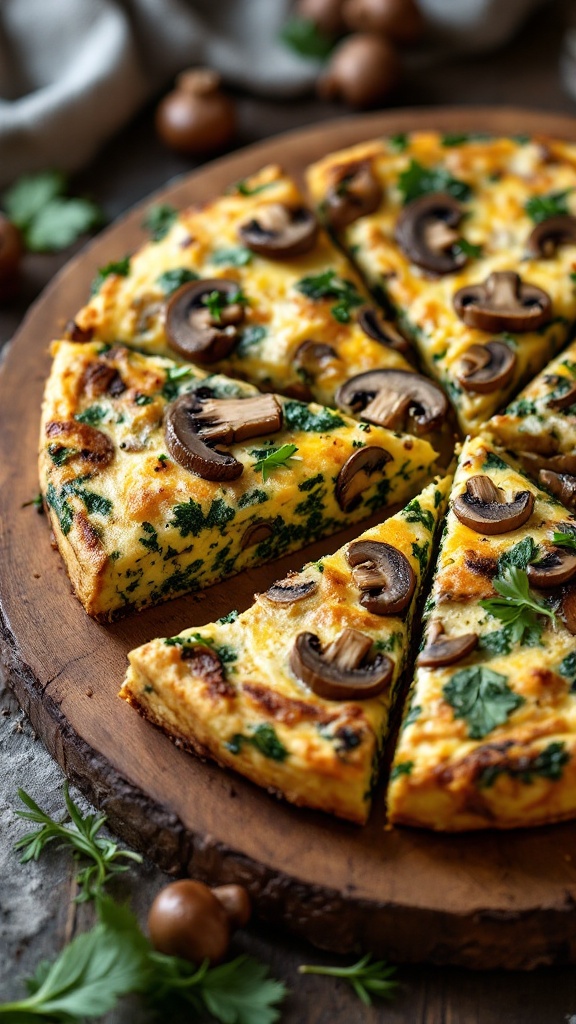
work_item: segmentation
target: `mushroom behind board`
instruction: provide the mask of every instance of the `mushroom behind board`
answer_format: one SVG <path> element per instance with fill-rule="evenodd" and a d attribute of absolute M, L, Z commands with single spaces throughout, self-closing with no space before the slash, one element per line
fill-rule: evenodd
<path fill-rule="evenodd" d="M 228 355 L 239 339 L 239 325 L 245 320 L 245 310 L 238 283 L 232 280 L 215 278 L 203 280 L 186 284 L 177 290 L 170 300 L 166 310 L 166 335 L 169 346 L 183 357 L 205 365 L 218 361 Z"/>
<path fill-rule="evenodd" d="M 371 660 L 368 656 L 373 644 L 372 639 L 354 628 L 347 628 L 323 650 L 318 637 L 311 632 L 302 632 L 297 637 L 290 656 L 290 666 L 295 675 L 309 686 L 313 692 L 327 700 L 360 700 L 375 697 L 384 690 L 392 678 L 395 663 L 386 655 L 378 652 Z"/>
<path fill-rule="evenodd" d="M 314 214 L 306 206 L 289 206 L 283 203 L 271 203 L 262 206 L 254 213 L 251 219 L 240 225 L 238 232 L 241 242 L 254 252 L 271 259 L 283 260 L 303 255 L 314 247 L 317 238 L 319 227 Z"/>
<path fill-rule="evenodd" d="M 510 271 L 493 272 L 482 284 L 467 285 L 457 291 L 453 301 L 455 310 L 460 319 L 467 325 L 481 330 L 493 332 L 503 331 L 520 332 L 534 331 L 548 323 L 552 315 L 552 305 L 549 294 L 537 286 L 525 283 L 517 273 Z"/>
<path fill-rule="evenodd" d="M 412 200 L 403 209 L 396 224 L 395 235 L 397 243 L 412 263 L 434 274 L 442 275 L 454 272 L 464 266 L 467 261 L 467 254 L 457 246 L 459 234 L 456 230 L 463 216 L 463 211 L 459 202 L 451 195 L 444 193 L 431 193 Z"/>

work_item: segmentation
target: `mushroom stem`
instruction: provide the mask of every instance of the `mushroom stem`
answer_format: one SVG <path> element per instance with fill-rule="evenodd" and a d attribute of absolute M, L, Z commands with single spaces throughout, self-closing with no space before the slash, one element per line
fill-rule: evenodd
<path fill-rule="evenodd" d="M 208 399 L 202 402 L 201 411 L 195 415 L 195 421 L 199 428 L 199 433 L 204 441 L 220 441 L 225 443 L 238 442 L 254 437 L 279 431 L 282 426 L 283 412 L 274 395 L 267 394 L 243 399 Z"/>
<path fill-rule="evenodd" d="M 372 646 L 372 639 L 354 628 L 346 628 L 338 637 L 327 646 L 324 653 L 324 658 L 327 663 L 336 665 L 345 672 L 358 668 L 362 663 Z"/>

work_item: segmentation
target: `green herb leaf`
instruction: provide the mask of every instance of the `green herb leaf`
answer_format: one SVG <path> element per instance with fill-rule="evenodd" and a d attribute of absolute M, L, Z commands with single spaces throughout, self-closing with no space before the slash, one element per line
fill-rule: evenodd
<path fill-rule="evenodd" d="M 559 524 L 560 529 L 554 531 L 552 539 L 553 543 L 557 546 L 566 548 L 573 551 L 576 551 L 576 524 L 564 523 Z"/>
<path fill-rule="evenodd" d="M 264 756 L 275 761 L 282 762 L 289 756 L 288 750 L 278 738 L 274 728 L 267 723 L 262 723 L 256 727 L 251 735 L 235 733 L 225 745 L 230 752 L 236 755 L 240 753 L 243 745 L 248 744 L 254 747 Z"/>
<path fill-rule="evenodd" d="M 26 229 L 38 213 L 50 202 L 55 198 L 63 195 L 66 189 L 67 181 L 64 175 L 57 171 L 48 171 L 37 174 L 21 176 L 2 197 L 2 204 L 7 215 L 12 222 L 22 229 Z"/>
<path fill-rule="evenodd" d="M 293 16 L 285 24 L 280 34 L 280 38 L 283 43 L 300 56 L 308 59 L 325 60 L 333 49 L 335 42 L 333 38 L 321 32 L 311 19 Z"/>
<path fill-rule="evenodd" d="M 503 553 L 498 559 L 498 575 L 503 576 L 510 567 L 514 566 L 525 571 L 528 566 L 536 557 L 538 552 L 538 548 L 531 536 L 527 536 L 511 548 Z"/>
<path fill-rule="evenodd" d="M 476 259 L 481 257 L 483 253 L 482 246 L 471 243 L 463 238 L 459 238 L 454 245 L 455 250 L 461 252 L 471 259 Z"/>
<path fill-rule="evenodd" d="M 128 869 L 128 865 L 119 864 L 118 860 L 124 858 L 140 863 L 142 859 L 139 854 L 119 849 L 117 843 L 97 836 L 107 820 L 105 815 L 90 814 L 83 818 L 80 811 L 70 798 L 67 783 L 63 791 L 68 814 L 61 823 L 50 818 L 23 789 L 18 789 L 18 795 L 29 810 L 16 812 L 17 816 L 42 826 L 22 837 L 13 849 L 23 851 L 21 863 L 39 859 L 48 844 L 57 839 L 60 845 L 71 847 L 75 859 L 87 858 L 91 863 L 79 873 L 76 880 L 80 889 L 77 901 L 82 902 L 100 895 L 108 881 L 115 875 Z"/>
<path fill-rule="evenodd" d="M 40 491 L 34 498 L 22 504 L 21 507 L 24 508 L 32 506 L 36 508 L 39 513 L 43 513 L 43 499 L 42 494 Z"/>
<path fill-rule="evenodd" d="M 330 269 L 316 275 L 308 276 L 300 280 L 296 285 L 297 290 L 307 297 L 316 300 L 324 298 L 334 298 L 338 300 L 335 305 L 331 308 L 331 312 L 335 319 L 342 323 L 348 323 L 351 318 L 351 311 L 365 302 L 364 298 L 359 294 L 354 284 L 346 279 L 339 278 L 334 270 Z"/>
<path fill-rule="evenodd" d="M 412 159 L 407 169 L 398 176 L 398 187 L 405 204 L 423 195 L 436 192 L 445 192 L 462 202 L 469 200 L 472 193 L 471 187 L 467 183 L 453 177 L 447 169 L 441 166 L 433 167 L 425 167 Z"/>
<path fill-rule="evenodd" d="M 88 406 L 82 413 L 77 414 L 74 418 L 78 422 L 94 426 L 101 422 L 106 415 L 106 411 L 102 406 L 96 405 Z"/>
<path fill-rule="evenodd" d="M 468 736 L 473 739 L 481 739 L 498 726 L 505 723 L 509 715 L 524 702 L 524 698 L 510 689 L 506 676 L 491 670 L 481 665 L 458 670 L 443 687 L 443 696 L 453 709 L 455 718 L 464 719 L 468 726 Z"/>
<path fill-rule="evenodd" d="M 546 778 L 552 781 L 559 781 L 563 774 L 564 766 L 570 761 L 570 754 L 566 751 L 564 743 L 556 741 L 549 744 L 535 758 L 522 757 L 515 762 L 511 761 L 505 764 L 489 766 L 482 770 L 476 781 L 478 786 L 482 788 L 488 788 L 494 784 L 499 775 L 506 774 L 509 778 L 514 778 L 525 784 L 532 784 L 536 777 Z"/>
<path fill-rule="evenodd" d="M 212 319 L 217 324 L 221 323 L 222 313 L 225 307 L 231 304 L 238 304 L 245 305 L 249 302 L 246 297 L 240 289 L 230 295 L 226 292 L 216 289 L 202 296 L 201 303 L 208 307 Z"/>
<path fill-rule="evenodd" d="M 129 275 L 130 271 L 130 257 L 128 254 L 124 259 L 115 262 L 111 262 L 104 266 L 98 269 L 97 274 L 92 283 L 91 288 L 91 295 L 97 294 L 106 278 L 112 274 L 125 277 Z"/>
<path fill-rule="evenodd" d="M 188 366 L 178 366 L 176 367 L 168 367 L 166 374 L 166 379 L 161 392 L 163 396 L 166 400 L 171 401 L 179 395 L 180 388 L 180 384 L 191 377 L 195 377 L 194 370 Z"/>
<path fill-rule="evenodd" d="M 526 571 L 511 564 L 503 578 L 493 580 L 494 588 L 502 597 L 482 600 L 478 604 L 493 616 L 513 627 L 512 638 L 522 643 L 525 632 L 541 634 L 543 626 L 536 616 L 543 615 L 556 622 L 555 613 L 543 604 L 530 590 Z"/>
<path fill-rule="evenodd" d="M 326 407 L 320 407 L 316 410 L 309 405 L 295 400 L 289 400 L 284 403 L 284 418 L 286 427 L 291 430 L 301 430 L 307 432 L 315 432 L 320 433 L 327 432 L 344 425 L 345 421 L 339 414 Z"/>
<path fill-rule="evenodd" d="M 247 265 L 251 263 L 253 256 L 252 251 L 245 247 L 238 246 L 234 247 L 214 249 L 209 261 L 216 266 L 226 266 L 239 267 Z"/>
<path fill-rule="evenodd" d="M 28 250 L 34 252 L 58 251 L 69 246 L 81 235 L 100 225 L 102 221 L 101 211 L 93 202 L 83 199 L 54 198 L 39 211 L 25 232 L 25 242 Z"/>
<path fill-rule="evenodd" d="M 367 954 L 354 964 L 349 967 L 342 967 L 303 965 L 299 966 L 299 973 L 322 975 L 343 979 L 353 988 L 357 996 L 365 1005 L 370 1006 L 375 998 L 390 1000 L 397 995 L 398 983 L 395 977 L 397 968 L 382 961 L 373 961 L 371 955 Z"/>
<path fill-rule="evenodd" d="M 391 150 L 396 153 L 404 152 L 407 149 L 409 140 L 407 133 L 398 133 L 388 137 L 388 145 Z"/>
<path fill-rule="evenodd" d="M 551 217 L 559 215 L 569 215 L 569 211 L 567 203 L 567 198 L 571 193 L 574 190 L 570 188 L 562 191 L 553 191 L 547 194 L 531 197 L 526 203 L 524 208 L 529 217 L 537 224 Z"/>
<path fill-rule="evenodd" d="M 233 194 L 235 192 L 244 196 L 252 196 L 268 189 L 276 185 L 276 181 L 265 182 L 258 185 L 250 186 L 247 179 L 242 179 L 235 183 L 230 190 Z"/>
<path fill-rule="evenodd" d="M 265 328 L 261 325 L 255 324 L 248 324 L 242 331 L 238 342 L 235 347 L 235 354 L 241 358 L 245 356 L 265 338 L 267 333 Z"/>
<path fill-rule="evenodd" d="M 168 233 L 176 221 L 178 216 L 178 212 L 176 208 L 169 204 L 157 204 L 149 208 L 142 223 L 142 227 L 149 233 L 152 241 L 157 242 L 163 239 Z"/>
<path fill-rule="evenodd" d="M 169 296 L 185 284 L 199 280 L 199 275 L 195 272 L 187 268 L 182 267 L 178 268 L 174 268 L 163 273 L 156 279 L 156 283 L 166 296 Z"/>
<path fill-rule="evenodd" d="M 435 523 L 435 519 L 433 514 L 430 510 L 422 509 L 419 501 L 415 498 L 409 502 L 404 511 L 404 517 L 408 523 L 421 523 L 429 532 L 433 532 Z"/>
<path fill-rule="evenodd" d="M 265 456 L 261 458 L 253 465 L 253 469 L 257 472 L 262 470 L 262 481 L 266 482 L 272 471 L 277 468 L 286 466 L 288 462 L 295 454 L 298 450 L 297 446 L 290 444 L 285 444 L 278 448 L 272 448 Z"/>

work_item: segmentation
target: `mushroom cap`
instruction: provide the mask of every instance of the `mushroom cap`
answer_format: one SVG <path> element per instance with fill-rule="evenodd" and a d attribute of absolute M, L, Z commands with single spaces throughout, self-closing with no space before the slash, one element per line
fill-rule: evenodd
<path fill-rule="evenodd" d="M 384 467 L 392 458 L 389 452 L 379 446 L 366 446 L 355 451 L 346 461 L 341 468 L 336 481 L 335 496 L 339 507 L 345 512 L 350 511 L 359 504 L 362 492 L 371 485 L 373 475 L 377 473 L 381 474 Z"/>
<path fill-rule="evenodd" d="M 576 575 L 576 552 L 555 548 L 548 551 L 538 563 L 528 565 L 527 574 L 530 584 L 538 589 L 547 589 L 561 585 L 573 579 Z"/>
<path fill-rule="evenodd" d="M 317 91 L 322 99 L 333 100 L 341 100 L 356 108 L 361 109 L 373 106 L 385 99 L 400 77 L 401 69 L 400 59 L 395 47 L 388 38 L 367 32 L 348 35 L 334 49 L 324 72 L 317 83 Z"/>
<path fill-rule="evenodd" d="M 318 235 L 319 225 L 313 212 L 304 205 L 292 206 L 282 203 L 271 203 L 260 206 L 249 220 L 240 225 L 238 232 L 241 242 L 256 253 L 269 258 L 281 260 L 299 256 L 308 252 L 314 247 Z"/>
<path fill-rule="evenodd" d="M 248 526 L 243 535 L 241 541 L 241 549 L 245 549 L 249 547 L 257 545 L 264 542 L 272 536 L 274 532 L 273 526 L 271 522 L 264 519 L 258 519 Z"/>
<path fill-rule="evenodd" d="M 265 593 L 265 597 L 274 603 L 281 604 L 288 604 L 296 602 L 309 597 L 316 592 L 318 586 L 316 581 L 309 579 L 302 579 L 299 573 L 294 573 L 281 580 L 275 582 Z"/>
<path fill-rule="evenodd" d="M 362 412 L 364 418 L 379 425 L 394 429 L 402 429 L 409 416 L 414 423 L 415 431 L 421 434 L 427 433 L 439 427 L 448 415 L 449 407 L 445 394 L 437 384 L 420 374 L 410 371 L 389 369 L 368 371 L 354 376 L 338 388 L 335 397 L 336 404 L 345 411 L 354 414 Z"/>
<path fill-rule="evenodd" d="M 552 302 L 547 292 L 537 286 L 525 283 L 517 273 L 510 271 L 492 272 L 484 282 L 474 285 L 466 285 L 455 293 L 453 302 L 456 313 L 463 322 L 469 326 L 486 331 L 495 332 L 506 330 L 513 332 L 524 332 L 536 330 L 550 320 L 552 313 Z"/>
<path fill-rule="evenodd" d="M 325 198 L 324 215 L 330 227 L 335 231 L 339 231 L 358 219 L 374 212 L 380 207 L 383 195 L 382 185 L 376 175 L 371 160 L 362 160 L 352 163 L 344 164 L 337 168 Z"/>
<path fill-rule="evenodd" d="M 567 473 L 558 473 L 548 469 L 540 469 L 538 476 L 539 482 L 551 493 L 563 503 L 569 507 L 576 507 L 576 475 L 572 475 Z"/>
<path fill-rule="evenodd" d="M 166 420 L 165 433 L 166 443 L 171 456 L 181 465 L 203 479 L 215 481 L 236 479 L 242 475 L 243 465 L 232 456 L 215 450 L 202 440 L 196 422 L 196 417 L 203 407 L 196 396 L 189 393 L 181 396 L 169 407 Z"/>
<path fill-rule="evenodd" d="M 576 381 L 570 383 L 569 389 L 562 394 L 548 399 L 546 404 L 549 408 L 560 411 L 567 409 L 576 404 Z M 558 376 L 558 380 L 566 381 L 565 377 Z"/>
<path fill-rule="evenodd" d="M 333 346 L 326 343 L 307 339 L 300 343 L 294 353 L 292 361 L 297 368 L 304 371 L 311 379 L 315 378 L 319 369 L 322 369 L 339 358 L 337 353 Z"/>
<path fill-rule="evenodd" d="M 213 363 L 225 357 L 238 342 L 238 333 L 237 324 L 243 320 L 245 315 L 242 307 L 237 307 L 234 299 L 239 290 L 238 281 L 221 278 L 215 278 L 187 283 L 177 290 L 170 299 L 166 308 L 166 335 L 169 346 L 185 358 L 206 365 Z M 233 307 L 234 322 L 222 320 L 221 325 L 214 322 L 203 299 L 214 292 L 222 294 Z"/>
<path fill-rule="evenodd" d="M 350 544 L 347 550 L 347 560 L 352 569 L 352 575 L 355 583 L 363 593 L 359 603 L 374 615 L 395 615 L 400 613 L 410 604 L 416 585 L 416 576 L 408 560 L 404 554 L 391 545 L 383 542 L 359 540 Z"/>
<path fill-rule="evenodd" d="M 180 957 L 199 965 L 206 959 L 213 963 L 223 959 L 228 949 L 230 938 L 230 923 L 224 906 L 208 887 L 191 879 L 182 879 L 165 886 L 154 899 L 148 915 L 148 930 L 154 948 L 165 955 Z"/>
<path fill-rule="evenodd" d="M 569 215 L 557 215 L 548 218 L 535 225 L 528 239 L 527 246 L 528 253 L 537 258 L 548 258 L 554 256 L 559 246 L 563 244 L 576 244 L 576 217 Z"/>
<path fill-rule="evenodd" d="M 473 633 L 452 637 L 444 636 L 443 627 L 439 623 L 436 629 L 431 628 L 430 632 L 429 641 L 417 657 L 417 665 L 424 667 L 438 668 L 454 664 L 466 657 L 474 650 L 478 642 L 478 635 Z"/>
<path fill-rule="evenodd" d="M 497 535 L 517 529 L 528 521 L 534 508 L 534 494 L 527 490 L 516 493 L 512 502 L 502 502 L 500 489 L 494 485 L 488 476 L 480 474 L 468 479 L 465 491 L 456 497 L 452 503 L 453 512 L 461 522 L 478 533 L 486 535 Z"/>
<path fill-rule="evenodd" d="M 457 373 L 458 380 L 464 389 L 470 392 L 484 394 L 507 387 L 513 376 L 517 360 L 515 354 L 509 346 L 503 342 L 496 340 L 491 340 L 485 345 L 473 344 L 461 356 Z"/>
<path fill-rule="evenodd" d="M 372 645 L 372 639 L 354 629 L 346 629 L 323 651 L 318 636 L 310 632 L 302 632 L 297 637 L 290 656 L 290 666 L 294 674 L 309 686 L 314 693 L 327 700 L 361 700 L 375 697 L 389 685 L 394 669 L 394 662 L 386 655 L 379 652 L 372 660 L 366 660 Z"/>
<path fill-rule="evenodd" d="M 457 199 L 446 193 L 429 193 L 410 201 L 403 209 L 396 224 L 395 235 L 397 243 L 412 263 L 434 274 L 442 275 L 454 272 L 465 265 L 468 257 L 463 251 L 454 248 L 458 238 L 457 228 L 463 216 L 463 210 Z"/>
<path fill-rule="evenodd" d="M 385 319 L 383 313 L 374 306 L 364 306 L 358 311 L 357 320 L 358 324 L 366 335 L 386 347 L 395 350 L 408 357 L 413 356 L 412 345 L 399 331 L 394 323 Z"/>
<path fill-rule="evenodd" d="M 233 884 L 228 884 L 212 888 L 213 895 L 221 902 L 228 917 L 230 925 L 233 930 L 245 927 L 249 922 L 252 912 L 252 906 L 250 896 L 247 890 L 243 885 Z"/>

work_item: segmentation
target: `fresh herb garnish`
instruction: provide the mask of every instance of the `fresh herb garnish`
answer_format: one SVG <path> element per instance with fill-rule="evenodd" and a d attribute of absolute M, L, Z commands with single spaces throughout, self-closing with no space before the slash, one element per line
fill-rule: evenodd
<path fill-rule="evenodd" d="M 574 189 L 569 189 L 558 191 L 553 191 L 547 194 L 531 197 L 525 204 L 524 208 L 529 217 L 537 224 L 551 217 L 559 215 L 568 215 L 569 211 L 567 203 L 567 198 Z"/>
<path fill-rule="evenodd" d="M 528 566 L 535 558 L 538 552 L 538 548 L 531 536 L 527 536 L 522 540 L 499 556 L 498 561 L 498 576 L 502 577 L 508 569 L 512 566 L 525 570 Z"/>
<path fill-rule="evenodd" d="M 514 693 L 508 685 L 507 677 L 479 664 L 455 672 L 443 688 L 443 696 L 453 709 L 455 718 L 464 719 L 468 726 L 468 736 L 472 739 L 481 739 L 498 726 L 505 723 L 509 715 L 523 703 L 524 699 L 521 695 Z"/>
<path fill-rule="evenodd" d="M 76 414 L 74 418 L 78 422 L 94 426 L 101 422 L 106 414 L 106 410 L 101 406 L 97 405 L 93 405 L 86 408 L 82 413 Z"/>
<path fill-rule="evenodd" d="M 247 265 L 252 261 L 253 255 L 252 251 L 246 247 L 238 246 L 233 247 L 214 249 L 209 261 L 216 266 L 228 266 L 239 267 Z"/>
<path fill-rule="evenodd" d="M 108 276 L 113 275 L 124 277 L 128 276 L 130 272 L 130 256 L 128 255 L 123 259 L 115 262 L 113 261 L 99 268 L 91 286 L 91 295 L 95 295 L 100 289 L 102 285 Z"/>
<path fill-rule="evenodd" d="M 327 407 L 311 408 L 308 404 L 293 400 L 284 402 L 284 416 L 285 424 L 289 429 L 320 433 L 332 430 L 345 424 L 344 419 L 337 413 Z"/>
<path fill-rule="evenodd" d="M 153 402 L 153 397 L 142 393 L 137 393 L 134 399 L 136 406 L 145 406 Z"/>
<path fill-rule="evenodd" d="M 38 859 L 48 844 L 58 839 L 60 846 L 70 846 L 76 861 L 86 857 L 91 863 L 80 871 L 76 878 L 80 891 L 76 902 L 84 902 L 101 894 L 109 880 L 117 874 L 128 870 L 129 865 L 116 863 L 122 858 L 141 863 L 143 858 L 135 852 L 120 849 L 114 841 L 97 836 L 107 820 L 106 815 L 90 814 L 83 818 L 79 809 L 72 800 L 65 782 L 63 789 L 67 813 L 62 822 L 57 822 L 41 809 L 23 789 L 18 789 L 18 795 L 29 810 L 16 810 L 17 816 L 42 827 L 25 835 L 15 844 L 14 849 L 23 852 L 21 863 Z"/>
<path fill-rule="evenodd" d="M 300 293 L 314 300 L 325 298 L 332 298 L 337 300 L 336 304 L 331 308 L 331 312 L 335 319 L 342 323 L 348 323 L 351 318 L 351 311 L 365 302 L 364 298 L 359 294 L 355 285 L 347 279 L 339 278 L 332 268 L 319 274 L 302 278 L 296 286 Z"/>
<path fill-rule="evenodd" d="M 323 60 L 327 58 L 335 44 L 335 40 L 319 30 L 313 20 L 293 15 L 285 24 L 280 34 L 280 38 L 283 43 L 300 56 L 308 59 Z"/>
<path fill-rule="evenodd" d="M 194 378 L 195 376 L 194 370 L 188 366 L 178 366 L 174 367 L 168 367 L 166 373 L 166 379 L 161 392 L 164 398 L 171 401 L 178 396 L 181 382 L 191 377 Z"/>
<path fill-rule="evenodd" d="M 61 250 L 72 244 L 80 235 L 101 225 L 103 221 L 102 210 L 93 202 L 86 199 L 66 197 L 67 179 L 58 172 L 45 172 L 20 178 L 3 196 L 3 205 L 9 219 L 21 229 L 26 247 L 29 251 L 44 252 Z"/>
<path fill-rule="evenodd" d="M 576 552 L 576 526 L 569 531 L 568 530 L 554 531 L 552 541 L 556 546 L 563 547 Z M 564 523 L 559 525 L 566 527 L 570 524 Z"/>
<path fill-rule="evenodd" d="M 150 207 L 145 216 L 142 226 L 145 230 L 149 232 L 151 240 L 157 242 L 163 239 L 177 220 L 178 212 L 175 207 L 169 204 L 160 204 Z"/>
<path fill-rule="evenodd" d="M 36 508 L 39 513 L 43 513 L 43 497 L 40 491 L 34 498 L 22 504 L 21 507 L 24 508 L 32 506 Z"/>
<path fill-rule="evenodd" d="M 262 481 L 266 482 L 272 471 L 277 468 L 282 467 L 286 467 L 288 462 L 295 454 L 298 450 L 297 446 L 290 444 L 285 444 L 278 448 L 271 449 L 265 456 L 261 458 L 253 465 L 253 469 L 257 472 L 262 470 Z"/>
<path fill-rule="evenodd" d="M 532 638 L 541 636 L 543 626 L 537 616 L 547 616 L 554 624 L 556 620 L 555 613 L 543 604 L 539 600 L 530 590 L 526 571 L 511 564 L 503 577 L 493 581 L 493 585 L 500 597 L 480 600 L 480 606 L 511 628 L 511 640 L 522 643 L 525 635 Z"/>
<path fill-rule="evenodd" d="M 321 975 L 343 979 L 351 986 L 358 997 L 366 1006 L 372 1005 L 373 997 L 390 1000 L 394 998 L 397 992 L 398 984 L 395 978 L 397 968 L 382 961 L 373 961 L 371 954 L 367 954 L 354 964 L 348 967 L 305 965 L 299 966 L 299 973 Z"/>
<path fill-rule="evenodd" d="M 405 151 L 408 145 L 408 135 L 405 133 L 396 133 L 388 138 L 388 145 L 391 150 L 396 153 L 400 153 Z"/>
<path fill-rule="evenodd" d="M 459 238 L 454 245 L 454 249 L 462 253 L 473 260 L 481 257 L 483 253 L 482 246 L 478 244 L 474 244 L 463 238 Z"/>
<path fill-rule="evenodd" d="M 407 169 L 400 174 L 398 180 L 398 188 L 405 204 L 423 195 L 436 192 L 446 192 L 458 200 L 465 202 L 471 198 L 471 188 L 467 183 L 453 177 L 447 169 L 441 166 L 435 167 L 425 167 L 412 159 Z"/>
<path fill-rule="evenodd" d="M 199 280 L 199 276 L 196 272 L 184 267 L 179 267 L 166 271 L 156 279 L 156 283 L 165 295 L 169 296 L 185 284 Z"/>
<path fill-rule="evenodd" d="M 209 310 L 211 318 L 216 324 L 220 324 L 222 320 L 222 313 L 225 307 L 232 304 L 239 304 L 244 305 L 248 304 L 248 299 L 239 288 L 233 295 L 220 290 L 214 289 L 214 290 L 202 296 L 201 301 Z"/>

